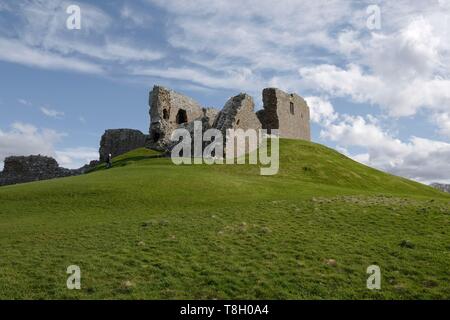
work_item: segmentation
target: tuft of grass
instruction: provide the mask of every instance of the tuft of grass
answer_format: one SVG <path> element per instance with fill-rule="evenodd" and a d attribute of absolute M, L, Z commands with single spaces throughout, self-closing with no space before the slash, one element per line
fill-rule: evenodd
<path fill-rule="evenodd" d="M 86 175 L 10 186 L 0 188 L 0 298 L 5 299 L 273 299 L 450 299 L 448 264 L 450 256 L 450 196 L 429 187 L 366 167 L 324 146 L 304 141 L 280 140 L 280 172 L 274 176 L 260 176 L 257 165 L 173 165 L 171 161 L 150 150 L 138 149 L 114 159 L 112 168 L 107 170 L 100 166 L 95 172 Z M 366 268 L 373 263 L 381 267 L 383 289 L 372 291 L 366 288 Z M 81 269 L 81 290 L 67 290 L 68 265 L 78 265 Z M 407 240 L 414 245 L 414 250 L 398 245 Z"/>

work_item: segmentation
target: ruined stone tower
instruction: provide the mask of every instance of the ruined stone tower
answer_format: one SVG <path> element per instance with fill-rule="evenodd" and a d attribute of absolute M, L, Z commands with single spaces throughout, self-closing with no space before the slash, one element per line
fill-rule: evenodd
<path fill-rule="evenodd" d="M 214 123 L 213 127 L 221 131 L 224 136 L 226 135 L 226 130 L 229 129 L 244 129 L 242 130 L 253 129 L 258 130 L 262 128 L 260 123 L 254 111 L 254 105 L 253 98 L 247 94 L 242 93 L 228 99 L 223 108 L 219 113 Z"/>
<path fill-rule="evenodd" d="M 203 108 L 195 101 L 189 97 L 185 96 L 174 91 L 163 87 L 155 85 L 149 95 L 150 116 L 151 120 L 150 129 L 150 146 L 158 148 L 163 148 L 169 143 L 172 132 L 177 128 L 181 126 L 185 126 L 189 123 L 196 120 L 201 120 L 205 117 L 212 120 L 208 121 L 212 124 L 218 112 L 215 108 Z"/>
<path fill-rule="evenodd" d="M 264 109 L 257 112 L 258 117 L 264 129 L 278 129 L 280 137 L 294 139 L 311 140 L 310 131 L 310 117 L 309 108 L 305 100 L 297 94 L 293 93 L 289 94 L 277 88 L 265 88 L 262 93 Z"/>

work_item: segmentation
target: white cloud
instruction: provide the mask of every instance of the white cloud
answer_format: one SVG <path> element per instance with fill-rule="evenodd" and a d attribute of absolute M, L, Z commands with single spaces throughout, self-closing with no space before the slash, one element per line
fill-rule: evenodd
<path fill-rule="evenodd" d="M 433 110 L 444 110 L 450 108 L 450 80 L 440 79 L 439 78 L 426 80 L 418 78 L 404 83 L 398 82 L 394 83 L 373 75 L 364 74 L 360 67 L 354 64 L 349 64 L 346 70 L 332 65 L 322 65 L 311 67 L 300 68 L 299 72 L 305 83 L 310 87 L 336 97 L 349 97 L 355 102 L 379 105 L 386 110 L 393 116 L 407 116 L 414 115 L 422 107 L 426 107 Z"/>
<path fill-rule="evenodd" d="M 336 142 L 340 147 L 342 151 L 357 161 L 391 173 L 426 183 L 437 181 L 446 183 L 450 182 L 450 144 L 443 142 L 412 136 L 408 142 L 404 142 L 394 136 L 381 128 L 377 119 L 371 116 L 364 117 L 358 116 L 341 115 L 334 123 L 323 126 L 321 133 L 321 138 L 330 140 Z M 351 155 L 346 149 L 350 147 L 355 147 L 364 148 L 366 151 L 362 153 Z"/>
<path fill-rule="evenodd" d="M 450 138 L 450 112 L 446 112 L 442 113 L 437 113 L 432 116 L 432 119 L 437 126 L 438 130 L 441 135 L 446 136 Z"/>
<path fill-rule="evenodd" d="M 364 49 L 363 45 L 358 37 L 359 37 L 359 33 L 357 31 L 353 30 L 344 30 L 338 34 L 338 39 L 337 37 L 338 44 L 337 49 L 342 53 L 347 56 L 350 56 L 356 52 L 360 52 Z"/>
<path fill-rule="evenodd" d="M 118 60 L 125 62 L 130 60 L 139 61 L 152 61 L 161 59 L 164 55 L 160 52 L 143 48 L 138 47 L 131 45 L 117 42 L 113 43 L 107 42 L 104 48 L 104 52 L 102 57 L 105 59 Z"/>
<path fill-rule="evenodd" d="M 382 77 L 390 80 L 399 79 L 403 81 L 410 79 L 417 79 L 418 77 L 427 79 L 433 76 L 440 66 L 441 54 L 446 50 L 440 43 L 440 39 L 429 21 L 423 17 L 417 17 L 397 32 L 386 34 L 373 33 L 371 37 L 362 43 L 361 52 L 364 56 L 362 61 L 369 66 L 370 66 L 374 73 Z"/>
<path fill-rule="evenodd" d="M 61 118 L 64 116 L 64 112 L 62 112 L 52 109 L 45 107 L 41 107 L 40 109 L 43 114 L 49 117 L 60 119 Z"/>
<path fill-rule="evenodd" d="M 137 61 L 148 62 L 160 59 L 165 55 L 160 51 L 133 44 L 129 38 L 120 38 L 114 31 L 116 22 L 107 14 L 96 6 L 85 3 L 81 4 L 81 30 L 72 31 L 66 28 L 67 15 L 65 10 L 71 2 L 65 1 L 49 0 L 51 1 L 40 1 L 18 2 L 14 4 L 14 10 L 21 19 L 21 23 L 7 33 L 6 37 L 0 35 L 0 60 L 41 68 L 57 70 L 66 70 L 96 74 L 102 74 L 116 69 L 111 68 L 111 62 L 117 62 L 121 63 Z"/>
<path fill-rule="evenodd" d="M 25 99 L 19 98 L 17 101 L 21 104 L 27 106 L 32 106 L 32 103 L 29 101 Z"/>
<path fill-rule="evenodd" d="M 39 154 L 54 157 L 61 166 L 69 168 L 79 168 L 91 160 L 98 159 L 98 152 L 96 148 L 83 147 L 56 149 L 56 144 L 59 143 L 67 134 L 50 129 L 43 128 L 41 129 L 30 124 L 19 122 L 14 122 L 9 130 L 4 130 L 0 129 L 0 164 L 2 164 L 5 158 L 9 156 L 20 156 L 35 155 Z"/>
<path fill-rule="evenodd" d="M 3 161 L 5 157 L 15 155 L 22 155 L 39 154 L 51 156 L 55 156 L 54 149 L 54 144 L 61 140 L 61 138 L 66 134 L 49 129 L 39 129 L 32 125 L 20 122 L 16 122 L 11 125 L 11 129 L 7 131 L 0 130 L 0 161 Z"/>
<path fill-rule="evenodd" d="M 343 146 L 353 146 L 364 147 L 370 149 L 383 148 L 383 155 L 394 155 L 404 147 L 401 141 L 392 137 L 381 129 L 373 117 L 369 117 L 365 118 L 360 116 L 341 115 L 338 121 L 323 128 L 320 134 L 322 138 L 337 142 Z"/>
<path fill-rule="evenodd" d="M 194 1 L 188 2 L 180 0 L 168 1 L 156 0 L 151 2 L 158 5 L 171 14 L 171 22 L 168 28 L 168 41 L 174 48 L 183 49 L 180 53 L 187 60 L 196 63 L 214 71 L 244 67 L 249 68 L 255 73 L 266 70 L 287 71 L 291 72 L 301 64 L 308 47 L 332 47 L 333 39 L 328 33 L 334 26 L 348 20 L 351 15 L 349 8 L 351 4 L 345 1 L 310 2 L 306 1 L 279 1 L 274 5 L 273 1 L 265 0 L 254 0 L 242 2 L 221 0 L 215 1 Z"/>
<path fill-rule="evenodd" d="M 35 1 L 28 5 L 23 12 L 28 24 L 25 24 L 20 34 L 19 38 L 27 44 L 41 47 L 48 51 L 55 51 L 60 54 L 64 55 L 77 54 L 90 58 L 99 59 L 98 63 L 106 63 L 114 61 L 126 62 L 129 61 L 152 61 L 157 60 L 163 57 L 163 53 L 157 51 L 134 45 L 128 38 L 120 38 L 114 34 L 114 26 L 120 24 L 103 11 L 94 5 L 86 4 L 82 4 L 82 25 L 81 29 L 74 33 L 65 28 L 65 19 L 67 19 L 67 15 L 61 14 L 70 3 L 66 1 L 52 1 L 46 2 L 39 2 Z M 142 18 L 143 14 L 129 11 L 130 15 L 135 14 Z"/>
<path fill-rule="evenodd" d="M 336 50 L 341 53 L 341 60 L 351 62 L 346 66 L 331 64 L 317 64 L 299 68 L 299 73 L 302 78 L 302 83 L 314 91 L 334 97 L 343 97 L 359 103 L 369 103 L 380 108 L 389 115 L 395 117 L 411 116 L 423 109 L 432 114 L 430 118 L 442 124 L 441 131 L 445 133 L 445 118 L 441 115 L 450 112 L 450 46 L 447 40 L 450 35 L 450 11 L 441 9 L 437 3 L 428 5 L 418 1 L 407 3 L 397 0 L 396 2 L 382 2 L 382 29 L 372 32 L 353 26 L 338 33 L 336 45 Z"/>
<path fill-rule="evenodd" d="M 0 38 L 0 60 L 36 67 L 48 69 L 65 70 L 87 73 L 99 74 L 103 73 L 103 69 L 99 66 L 95 64 L 75 58 L 63 57 L 37 48 L 29 47 L 16 40 Z"/>
<path fill-rule="evenodd" d="M 321 97 L 314 96 L 306 97 L 305 98 L 310 109 L 310 117 L 311 121 L 323 125 L 328 125 L 337 119 L 337 115 L 334 110 L 334 108 L 331 103 L 327 100 Z"/>
<path fill-rule="evenodd" d="M 98 159 L 98 150 L 94 148 L 84 147 L 79 147 L 77 148 L 68 148 L 60 150 L 55 151 L 56 155 L 56 159 L 62 167 L 74 169 L 75 168 L 79 168 L 84 165 L 88 163 L 92 160 Z"/>
<path fill-rule="evenodd" d="M 373 76 L 363 74 L 362 70 L 358 65 L 350 64 L 347 66 L 347 70 L 340 68 L 334 65 L 325 64 L 311 67 L 303 67 L 299 69 L 299 74 L 308 85 L 316 90 L 324 92 L 336 97 L 343 97 L 347 96 L 352 98 L 355 102 L 366 102 L 375 103 L 376 101 L 374 95 L 383 89 L 383 84 L 381 80 Z"/>
<path fill-rule="evenodd" d="M 165 69 L 154 67 L 156 68 L 138 68 L 140 67 L 131 69 L 131 73 L 135 75 L 158 77 L 169 79 L 188 81 L 203 85 L 212 88 L 232 89 L 245 87 L 248 90 L 259 90 L 262 86 L 259 78 L 248 68 L 242 68 L 231 70 L 227 70 L 221 74 L 214 74 L 195 68 L 182 67 L 180 68 L 169 68 Z"/>
<path fill-rule="evenodd" d="M 134 26 L 143 27 L 147 27 L 152 24 L 153 20 L 152 16 L 147 14 L 143 11 L 136 8 L 129 4 L 124 4 L 121 10 L 120 11 L 120 17 L 128 22 L 131 22 Z"/>
<path fill-rule="evenodd" d="M 23 21 L 21 27 L 17 31 L 19 36 L 26 44 L 34 46 L 37 45 L 45 45 L 46 41 L 59 37 L 64 34 L 73 39 L 85 38 L 107 32 L 115 22 L 108 14 L 96 6 L 88 3 L 79 4 L 81 9 L 81 30 L 74 31 L 66 29 L 66 20 L 69 16 L 66 12 L 67 6 L 75 4 L 71 1 L 51 0 L 44 1 L 36 0 L 29 1 L 16 1 L 15 8 Z"/>

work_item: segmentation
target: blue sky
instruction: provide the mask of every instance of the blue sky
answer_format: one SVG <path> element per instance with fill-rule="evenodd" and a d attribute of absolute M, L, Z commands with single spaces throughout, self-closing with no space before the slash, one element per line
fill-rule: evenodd
<path fill-rule="evenodd" d="M 101 134 L 108 128 L 136 128 L 148 133 L 148 92 L 154 84 L 161 84 L 193 97 L 203 105 L 221 108 L 229 97 L 240 92 L 247 92 L 255 98 L 256 110 L 261 107 L 261 90 L 265 87 L 274 86 L 290 92 L 296 92 L 306 98 L 311 109 L 313 140 L 332 147 L 365 164 L 422 182 L 450 182 L 450 0 L 426 1 L 255 1 L 210 0 L 206 1 L 119 0 L 96 2 L 48 0 L 10 1 L 0 0 L 0 164 L 7 155 L 45 154 L 53 156 L 65 167 L 77 167 L 96 157 Z M 66 27 L 66 8 L 77 4 L 81 10 L 81 30 L 71 30 Z"/>

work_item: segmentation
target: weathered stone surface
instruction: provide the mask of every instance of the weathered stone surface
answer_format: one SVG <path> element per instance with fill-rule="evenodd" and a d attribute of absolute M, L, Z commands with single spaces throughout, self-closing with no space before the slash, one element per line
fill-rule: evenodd
<path fill-rule="evenodd" d="M 148 139 L 149 137 L 138 130 L 130 129 L 110 129 L 105 131 L 101 138 L 99 153 L 101 162 L 105 162 L 107 159 L 109 153 L 111 153 L 113 157 L 123 154 L 127 152 L 138 148 L 145 147 L 148 143 Z"/>
<path fill-rule="evenodd" d="M 260 121 L 254 112 L 254 105 L 253 98 L 247 94 L 243 93 L 230 98 L 226 103 L 224 107 L 217 117 L 213 127 L 221 131 L 224 139 L 226 143 L 224 152 L 228 156 L 232 150 L 235 157 L 240 157 L 246 153 L 253 152 L 258 146 L 258 131 L 256 131 L 254 144 L 250 144 L 249 138 L 245 138 L 245 144 L 234 144 L 228 135 L 228 129 L 241 129 L 245 131 L 249 129 L 258 130 L 262 128 Z M 231 149 L 228 150 L 229 146 Z"/>
<path fill-rule="evenodd" d="M 201 156 L 201 154 L 194 154 L 194 150 L 195 150 L 194 146 L 195 142 L 194 137 L 196 133 L 195 131 L 197 130 L 197 136 L 201 137 L 208 129 L 212 128 L 215 120 L 219 112 L 217 109 L 209 108 L 208 109 L 204 108 L 202 116 L 190 122 L 180 124 L 178 128 L 182 128 L 186 129 L 189 133 L 191 137 L 192 141 L 191 148 L 193 156 Z M 170 152 L 174 146 L 180 142 L 178 141 L 171 141 L 167 143 L 165 149 Z M 202 149 L 198 151 L 202 152 L 203 150 L 210 142 L 202 142 Z M 196 127 L 195 125 L 198 121 L 201 125 Z"/>
<path fill-rule="evenodd" d="M 54 158 L 38 155 L 32 155 L 30 156 L 15 156 L 7 157 L 4 162 L 4 169 L 0 174 L 0 185 L 7 185 L 27 182 L 50 179 L 74 175 L 77 174 L 72 170 L 59 167 L 57 162 Z"/>
<path fill-rule="evenodd" d="M 280 137 L 285 138 L 311 140 L 310 131 L 310 123 L 309 125 L 310 115 L 309 108 L 303 98 L 294 93 L 290 94 L 276 88 L 265 88 L 262 93 L 264 109 L 257 112 L 257 115 L 264 129 L 278 129 Z"/>
<path fill-rule="evenodd" d="M 160 86 L 154 86 L 152 91 L 149 96 L 150 116 L 151 120 L 150 129 L 150 146 L 157 149 L 165 149 L 167 145 L 170 145 L 170 140 L 172 132 L 181 125 L 188 123 L 196 119 L 201 118 L 204 114 L 204 110 L 197 102 L 190 98 L 174 91 Z"/>
<path fill-rule="evenodd" d="M 228 129 L 269 129 L 278 129 L 280 137 L 298 139 L 310 140 L 309 109 L 304 99 L 296 94 L 289 94 L 275 88 L 267 88 L 263 90 L 264 109 L 254 113 L 254 105 L 252 97 L 243 93 L 229 99 L 221 111 L 211 108 L 205 109 L 193 100 L 172 90 L 159 86 L 154 86 L 150 94 L 149 104 L 151 120 L 149 146 L 156 149 L 169 151 L 174 144 L 169 140 L 175 129 L 184 127 L 196 120 L 207 120 L 208 126 L 203 125 L 205 130 L 212 127 L 221 131 L 225 136 Z"/>
<path fill-rule="evenodd" d="M 203 115 L 202 117 L 206 119 L 210 128 L 212 128 L 217 117 L 220 111 L 215 108 L 204 108 L 203 111 Z"/>
<path fill-rule="evenodd" d="M 253 98 L 247 94 L 243 93 L 230 98 L 226 103 L 223 109 L 219 113 L 213 127 L 221 131 L 225 137 L 226 130 L 231 129 L 244 129 L 242 130 L 253 129 L 258 130 L 262 128 L 261 124 L 259 120 L 254 112 L 254 105 Z"/>

